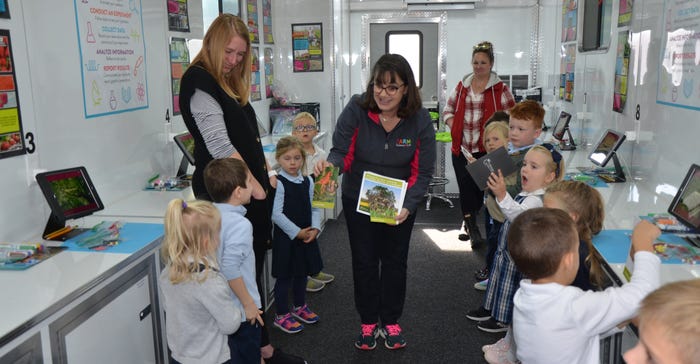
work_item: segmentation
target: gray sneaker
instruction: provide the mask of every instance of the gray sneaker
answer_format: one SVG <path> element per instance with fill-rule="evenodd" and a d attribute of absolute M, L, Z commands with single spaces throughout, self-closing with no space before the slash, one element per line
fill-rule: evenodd
<path fill-rule="evenodd" d="M 308 276 L 307 280 L 306 291 L 309 292 L 317 292 L 321 290 L 325 287 L 325 283 L 322 282 L 314 279 Z"/>

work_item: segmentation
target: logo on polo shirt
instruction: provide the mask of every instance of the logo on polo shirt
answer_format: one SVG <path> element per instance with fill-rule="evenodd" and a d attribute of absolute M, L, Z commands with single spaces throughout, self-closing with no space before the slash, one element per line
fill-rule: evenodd
<path fill-rule="evenodd" d="M 395 146 L 398 147 L 411 147 L 412 145 L 412 139 L 408 138 L 398 138 L 396 141 Z"/>

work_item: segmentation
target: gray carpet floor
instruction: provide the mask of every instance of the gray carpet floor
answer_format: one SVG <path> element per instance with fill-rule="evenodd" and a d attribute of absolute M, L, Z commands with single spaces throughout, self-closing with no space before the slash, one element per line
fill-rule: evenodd
<path fill-rule="evenodd" d="M 411 241 L 408 263 L 407 293 L 403 316 L 399 321 L 408 344 L 406 348 L 395 350 L 386 350 L 380 337 L 376 350 L 370 351 L 357 350 L 353 344 L 360 331 L 359 317 L 354 307 L 351 259 L 346 226 L 343 216 L 327 222 L 324 231 L 319 239 L 325 266 L 324 271 L 335 275 L 337 279 L 319 292 L 307 294 L 307 303 L 320 317 L 320 321 L 313 325 L 307 325 L 303 331 L 294 335 L 285 333 L 272 325 L 274 304 L 265 316 L 273 345 L 287 352 L 302 356 L 311 363 L 484 363 L 481 346 L 495 342 L 504 335 L 486 333 L 477 329 L 476 324 L 465 317 L 467 311 L 480 305 L 484 292 L 474 290 L 473 272 L 484 265 L 485 247 L 473 252 L 469 241 L 461 241 L 457 239 L 462 223 L 459 207 L 449 208 L 441 201 L 434 201 L 431 211 L 425 211 L 424 206 L 419 210 Z M 483 216 L 479 220 L 483 235 Z"/>

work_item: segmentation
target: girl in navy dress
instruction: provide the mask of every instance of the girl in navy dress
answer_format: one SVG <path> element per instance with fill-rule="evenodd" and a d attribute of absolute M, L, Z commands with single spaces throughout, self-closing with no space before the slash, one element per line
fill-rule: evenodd
<path fill-rule="evenodd" d="M 276 158 L 281 167 L 273 207 L 272 219 L 274 226 L 272 274 L 276 279 L 274 292 L 277 312 L 274 322 L 275 326 L 288 333 L 297 333 L 304 329 L 300 321 L 307 324 L 318 322 L 319 316 L 309 309 L 305 301 L 307 277 L 316 275 L 323 268 L 320 252 L 316 238 L 320 231 L 320 209 L 310 207 L 313 196 L 313 181 L 311 177 L 303 175 L 305 156 L 303 145 L 296 137 L 283 137 L 277 144 Z M 293 309 L 289 309 L 288 298 L 290 287 L 292 291 Z"/>

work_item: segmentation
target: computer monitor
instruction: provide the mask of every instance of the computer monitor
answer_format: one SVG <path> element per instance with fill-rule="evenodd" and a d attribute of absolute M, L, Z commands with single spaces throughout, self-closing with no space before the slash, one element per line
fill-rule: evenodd
<path fill-rule="evenodd" d="M 81 166 L 36 174 L 36 180 L 46 199 L 51 209 L 51 214 L 42 235 L 45 239 L 65 227 L 66 221 L 90 215 L 97 211 L 103 210 L 104 206 L 85 168 Z M 87 229 L 74 229 L 49 240 L 66 240 L 81 233 Z"/>
<path fill-rule="evenodd" d="M 562 111 L 556 123 L 552 132 L 552 136 L 560 142 L 560 149 L 565 150 L 576 150 L 576 145 L 571 134 L 569 126 L 571 116 L 569 113 Z M 568 135 L 568 139 L 564 139 L 566 135 Z"/>
<path fill-rule="evenodd" d="M 182 178 L 187 176 L 187 170 L 189 165 L 195 165 L 194 152 L 194 140 L 192 135 L 188 132 L 184 132 L 174 136 L 173 138 L 176 144 L 182 152 L 183 154 L 176 176 Z"/>
<path fill-rule="evenodd" d="M 667 211 L 677 218 L 682 224 L 691 229 L 696 233 L 700 233 L 700 166 L 694 163 L 689 169 L 680 187 Z"/>
<path fill-rule="evenodd" d="M 625 176 L 616 153 L 617 150 L 626 138 L 624 134 L 608 128 L 603 134 L 600 140 L 588 157 L 591 162 L 601 167 L 605 167 L 611 158 L 612 159 L 615 167 L 614 174 L 604 173 L 598 175 L 606 182 L 625 182 L 626 180 Z"/>

